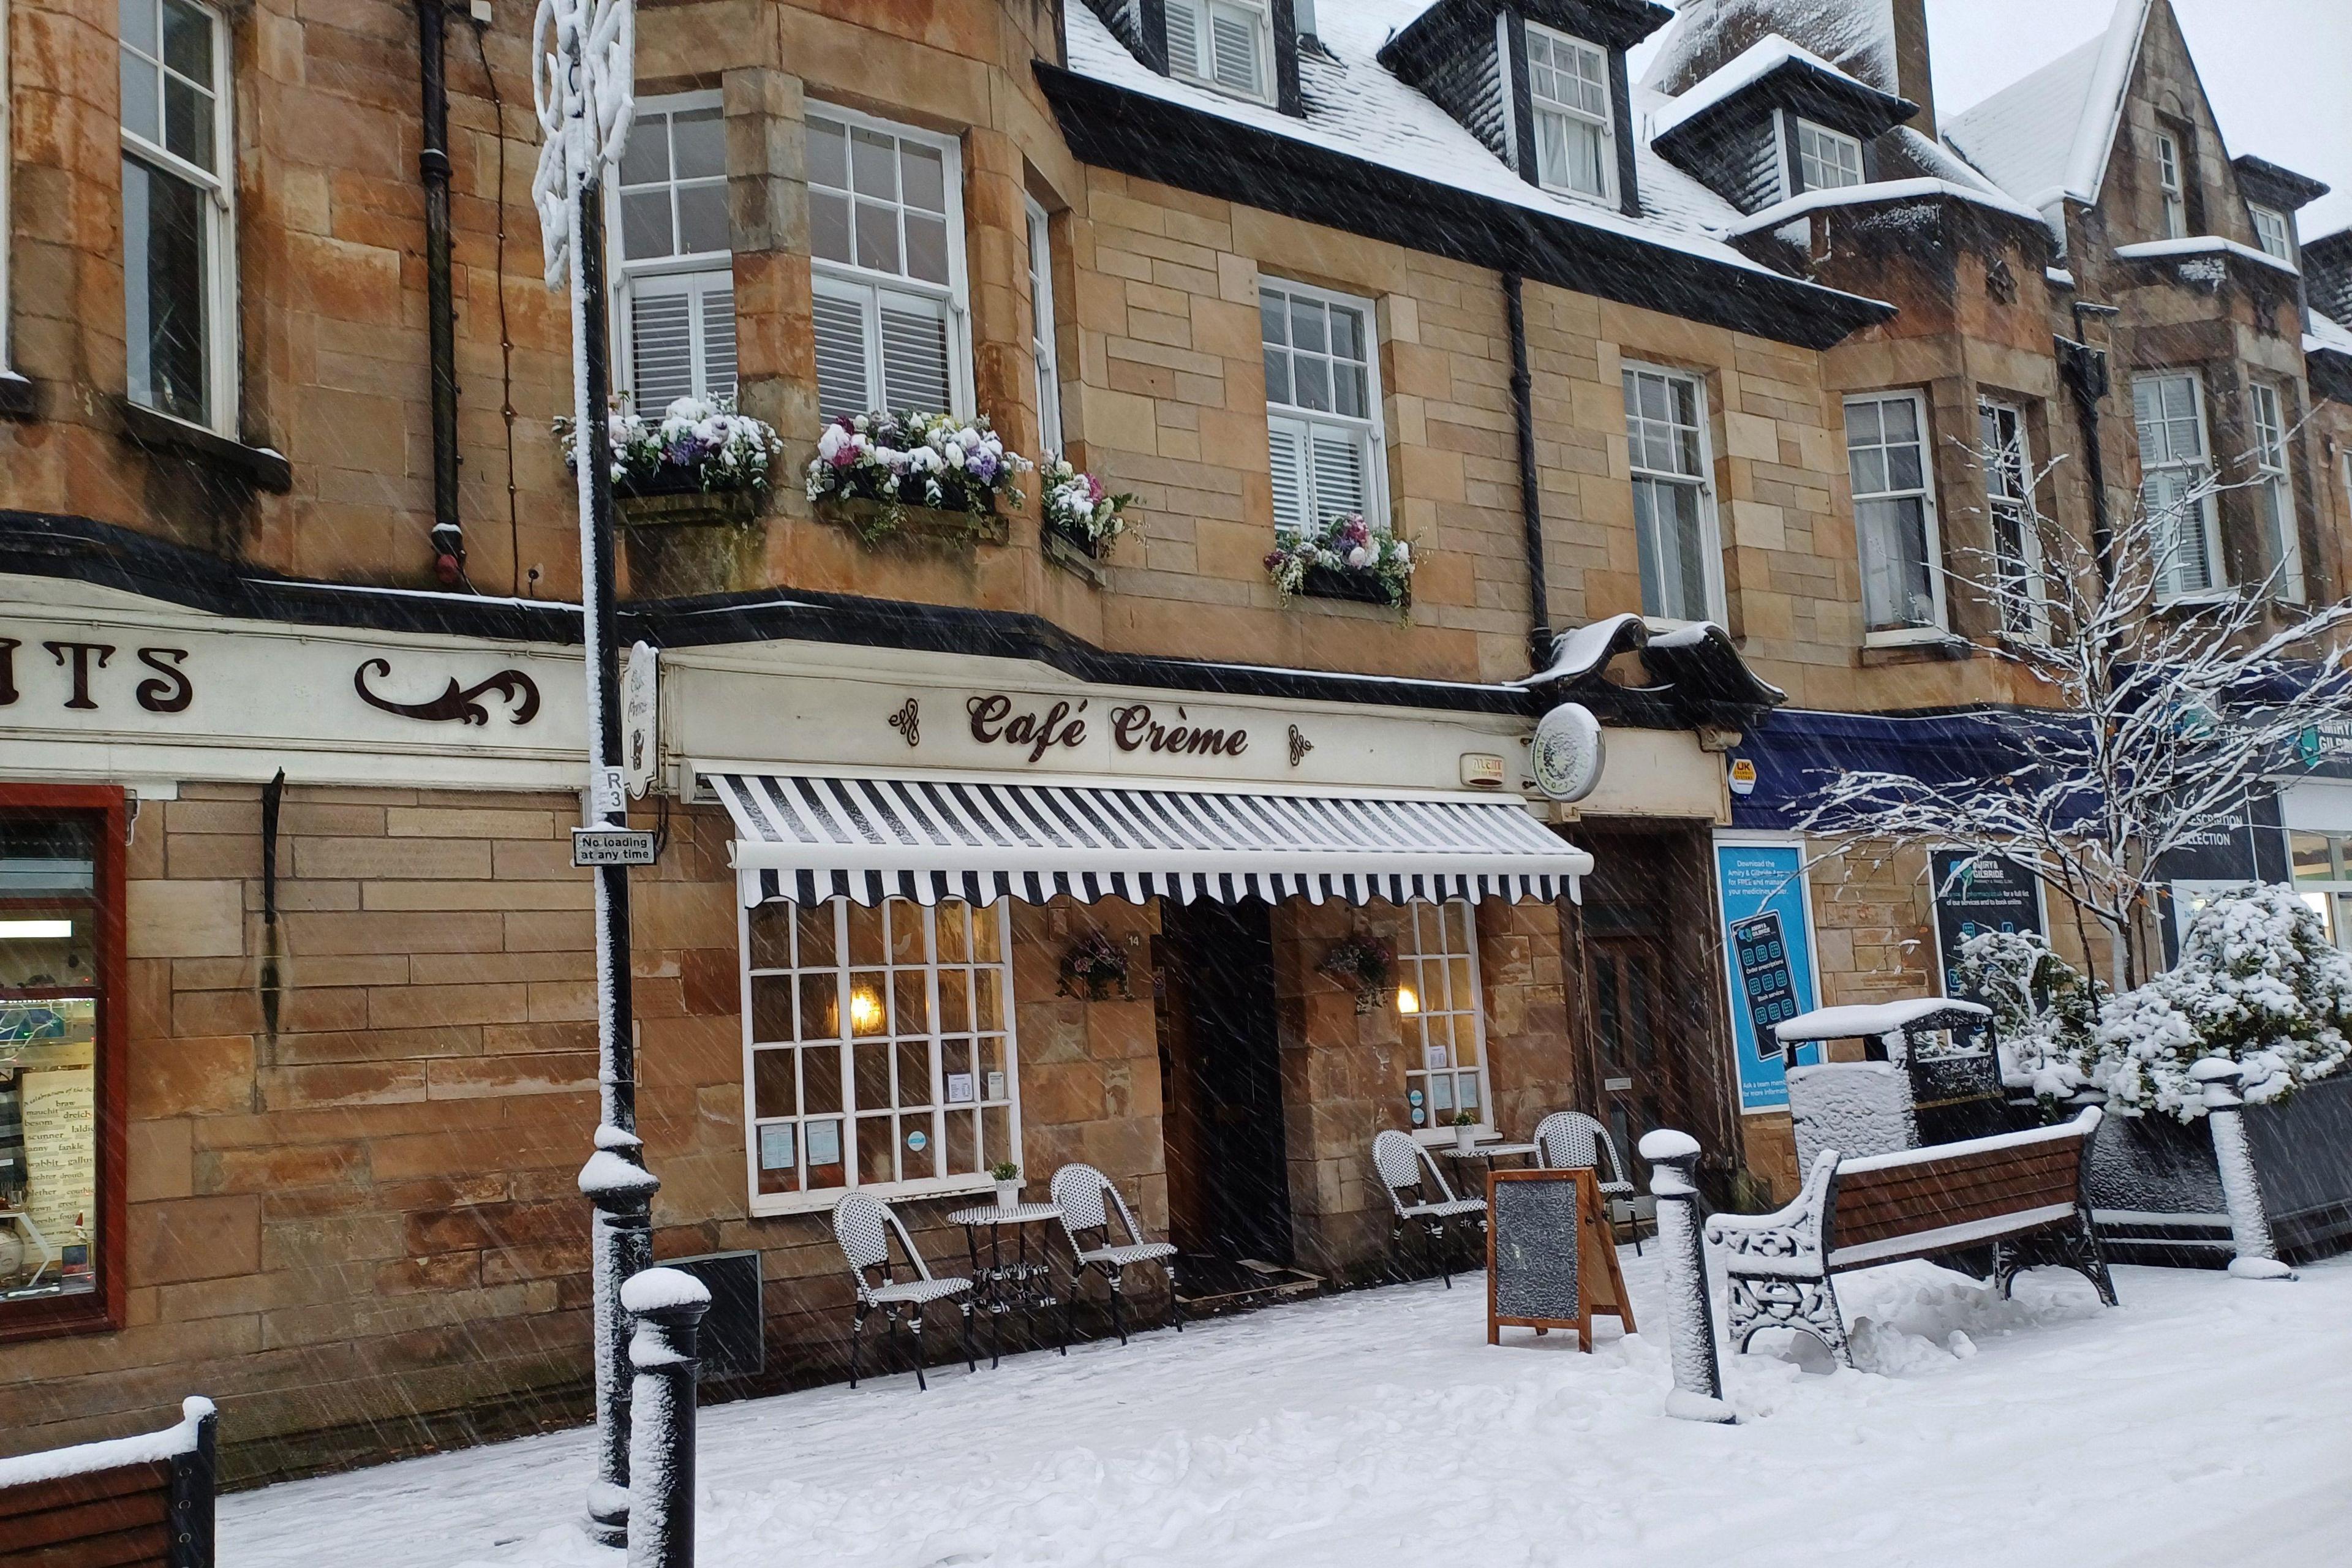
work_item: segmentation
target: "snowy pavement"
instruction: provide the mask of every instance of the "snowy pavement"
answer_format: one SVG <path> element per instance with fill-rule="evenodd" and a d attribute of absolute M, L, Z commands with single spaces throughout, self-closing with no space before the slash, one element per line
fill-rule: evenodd
<path fill-rule="evenodd" d="M 2352 1258 L 2280 1284 L 2136 1267 L 2116 1270 L 2123 1307 L 2105 1311 L 2077 1276 L 2039 1270 L 2004 1304 L 1965 1278 L 1914 1263 L 1839 1279 L 1862 1372 L 1811 1373 L 1775 1356 L 1727 1357 L 1727 1393 L 1742 1423 L 1720 1428 L 1663 1418 L 1669 1372 L 1661 1331 L 1623 1340 L 1601 1319 L 1592 1356 L 1517 1330 L 1486 1347 L 1479 1277 L 1367 1291 L 1109 1343 L 935 1373 L 927 1394 L 908 1375 L 708 1409 L 702 1414 L 700 1561 L 715 1568 L 1055 1568 L 1083 1564 L 1308 1568 L 1447 1561 L 1494 1568 L 1721 1565 L 2246 1565 L 2289 1568 L 2341 1562 L 2352 1500 Z M 570 1432 L 224 1499 L 219 1559 L 238 1568 L 616 1568 L 620 1555 L 588 1545 L 575 1525 L 589 1469 L 587 1434 Z M 1655 1249 L 1623 1262 L 1638 1317 L 1660 1299 Z"/>

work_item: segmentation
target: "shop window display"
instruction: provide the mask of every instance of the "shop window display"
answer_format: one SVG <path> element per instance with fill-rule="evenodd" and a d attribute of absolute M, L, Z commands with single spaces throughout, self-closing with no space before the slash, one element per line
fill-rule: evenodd
<path fill-rule="evenodd" d="M 1396 1000 L 1407 1057 L 1407 1098 L 1411 1123 L 1418 1134 L 1450 1136 L 1454 1117 L 1467 1110 L 1481 1126 L 1491 1126 L 1475 921 L 1471 906 L 1462 900 L 1441 903 L 1417 902 L 1409 906 L 1399 928 Z"/>
<path fill-rule="evenodd" d="M 97 825 L 91 818 L 0 821 L 0 1329 L 14 1303 L 95 1292 L 99 1243 L 98 1034 L 101 979 Z"/>

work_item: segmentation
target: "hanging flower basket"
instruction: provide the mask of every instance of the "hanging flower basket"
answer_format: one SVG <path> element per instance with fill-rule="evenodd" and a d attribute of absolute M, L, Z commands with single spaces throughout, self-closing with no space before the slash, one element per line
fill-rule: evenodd
<path fill-rule="evenodd" d="M 806 495 L 821 514 L 853 527 L 869 545 L 906 527 L 958 537 L 1002 541 L 1006 535 L 999 501 L 1018 508 L 1024 498 L 1013 479 L 1034 465 L 1005 447 L 983 416 L 968 422 L 938 414 L 875 412 L 838 417 L 825 425 L 806 473 Z"/>
<path fill-rule="evenodd" d="M 1286 606 L 1297 595 L 1329 597 L 1391 605 L 1403 616 L 1409 609 L 1414 564 L 1409 544 L 1396 538 L 1388 527 L 1369 522 L 1360 513 L 1336 517 L 1319 530 L 1291 537 L 1265 557 L 1265 567 Z"/>
<path fill-rule="evenodd" d="M 1356 1013 L 1367 1016 L 1380 1008 L 1388 995 L 1395 958 L 1394 951 L 1383 939 L 1370 933 L 1355 933 L 1334 944 L 1325 954 L 1318 970 L 1354 991 Z"/>
<path fill-rule="evenodd" d="M 1115 984 L 1122 1000 L 1134 1000 L 1129 983 L 1129 964 L 1127 952 L 1101 931 L 1090 931 L 1076 940 L 1062 956 L 1057 995 L 1079 996 L 1083 986 L 1083 1000 L 1108 1001 L 1110 987 Z"/>

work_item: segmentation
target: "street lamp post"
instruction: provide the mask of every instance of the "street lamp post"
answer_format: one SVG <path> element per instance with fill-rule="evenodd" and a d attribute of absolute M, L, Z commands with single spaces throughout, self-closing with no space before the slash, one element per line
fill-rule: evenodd
<path fill-rule="evenodd" d="M 616 668 L 609 401 L 601 203 L 604 173 L 619 161 L 633 115 L 633 0 L 541 0 L 532 30 L 533 89 L 543 142 L 534 186 L 550 289 L 569 285 L 574 349 L 575 446 L 580 509 L 583 649 L 589 769 L 585 825 L 591 829 L 625 826 Z M 589 1532 L 604 1544 L 623 1544 L 628 1526 L 630 1371 L 621 1289 L 625 1279 L 651 1265 L 647 1210 L 656 1181 L 645 1173 L 635 1126 L 628 889 L 626 866 L 607 862 L 595 867 L 595 928 L 600 1065 L 600 1124 L 580 1184 L 595 1206 L 591 1266 L 596 1349 L 597 1473 L 589 1493 Z"/>

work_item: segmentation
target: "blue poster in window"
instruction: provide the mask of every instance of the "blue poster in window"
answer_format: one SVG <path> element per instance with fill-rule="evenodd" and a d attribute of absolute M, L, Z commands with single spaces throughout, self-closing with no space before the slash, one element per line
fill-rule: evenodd
<path fill-rule="evenodd" d="M 1803 853 L 1798 844 L 1718 842 L 1716 847 L 1734 1050 L 1743 1113 L 1779 1109 L 1788 1104 L 1784 1066 L 1772 1026 L 1816 1006 L 1812 949 L 1803 880 Z M 1801 1064 L 1818 1060 L 1820 1046 L 1806 1046 L 1798 1057 Z"/>

